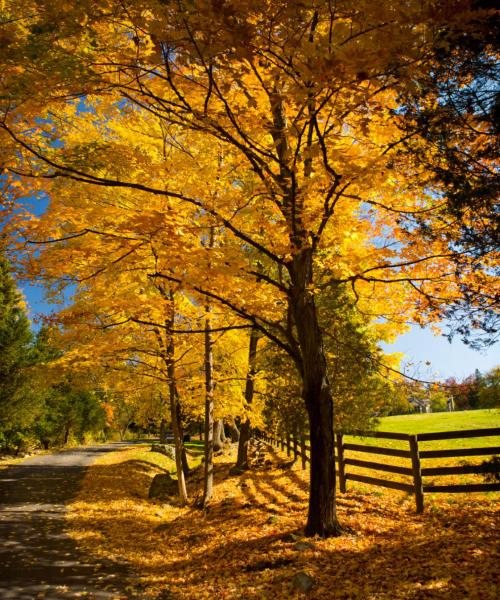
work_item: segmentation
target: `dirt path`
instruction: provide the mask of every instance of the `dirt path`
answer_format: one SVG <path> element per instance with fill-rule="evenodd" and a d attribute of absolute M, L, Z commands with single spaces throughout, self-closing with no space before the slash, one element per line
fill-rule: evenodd
<path fill-rule="evenodd" d="M 35 457 L 0 472 L 0 600 L 24 600 L 74 598 L 83 598 L 99 600 L 124 599 L 134 597 L 127 594 L 125 579 L 127 566 L 109 561 L 104 564 L 81 553 L 72 539 L 65 534 L 65 506 L 76 494 L 87 465 L 91 464 L 100 454 L 119 449 L 127 444 L 116 443 L 100 446 L 82 448 L 51 455 Z"/>

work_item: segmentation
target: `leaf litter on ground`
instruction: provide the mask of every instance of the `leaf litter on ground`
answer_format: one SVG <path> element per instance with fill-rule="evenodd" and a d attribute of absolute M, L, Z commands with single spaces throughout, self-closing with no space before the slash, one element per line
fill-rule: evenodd
<path fill-rule="evenodd" d="M 128 563 L 144 599 L 170 598 L 188 600 L 296 598 L 361 600 L 424 599 L 455 600 L 459 598 L 496 600 L 500 560 L 498 549 L 498 494 L 475 494 L 426 498 L 426 513 L 415 515 L 413 497 L 403 493 L 364 487 L 353 488 L 338 497 L 339 517 L 347 532 L 339 538 L 309 540 L 301 536 L 307 509 L 308 471 L 302 470 L 298 463 L 283 469 L 284 456 L 274 448 L 267 449 L 271 464 L 236 475 L 229 475 L 235 456 L 228 454 L 216 458 L 214 497 L 208 508 L 180 507 L 174 497 L 161 501 L 148 499 L 149 487 L 154 475 L 175 468 L 171 460 L 144 447 L 125 450 L 101 457 L 88 471 L 79 494 L 69 509 L 69 531 L 85 551 L 103 559 Z M 293 580 L 299 572 L 314 579 L 314 586 L 307 594 L 294 587 Z M 188 482 L 192 499 L 201 493 L 202 473 L 196 469 Z"/>

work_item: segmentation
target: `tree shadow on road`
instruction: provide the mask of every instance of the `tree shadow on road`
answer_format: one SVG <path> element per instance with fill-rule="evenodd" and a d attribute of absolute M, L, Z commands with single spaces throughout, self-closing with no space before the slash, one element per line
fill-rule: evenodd
<path fill-rule="evenodd" d="M 73 598 L 84 596 L 102 600 L 134 597 L 125 591 L 127 570 L 125 563 L 109 558 L 103 561 L 81 552 L 74 541 L 66 533 L 66 505 L 77 496 L 86 467 L 64 463 L 79 451 L 71 450 L 58 456 L 56 460 L 62 460 L 62 465 L 51 464 L 52 456 L 38 457 L 36 461 L 16 465 L 0 473 L 0 569 L 0 598 L 20 600 L 39 598 Z M 107 451 L 101 448 L 85 449 L 86 458 L 90 459 Z M 108 484 L 116 485 L 116 480 Z"/>

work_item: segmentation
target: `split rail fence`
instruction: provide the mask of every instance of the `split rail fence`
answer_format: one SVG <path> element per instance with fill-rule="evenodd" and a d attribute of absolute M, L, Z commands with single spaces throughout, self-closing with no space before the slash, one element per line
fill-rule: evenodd
<path fill-rule="evenodd" d="M 500 464 L 497 460 L 477 465 L 466 464 L 450 466 L 423 466 L 423 462 L 427 459 L 480 456 L 494 456 L 500 454 L 500 446 L 488 446 L 473 448 L 454 448 L 434 450 L 421 449 L 420 442 L 500 436 L 500 428 L 480 429 L 417 434 L 413 435 L 389 432 L 349 432 L 349 436 L 376 438 L 388 440 L 397 440 L 407 442 L 409 448 L 401 449 L 350 442 L 344 439 L 347 434 L 335 433 L 335 439 L 337 471 L 340 492 L 345 493 L 348 480 L 403 491 L 415 495 L 416 513 L 422 513 L 424 509 L 424 494 L 429 493 L 460 493 L 494 491 L 500 491 L 500 481 L 488 483 L 472 483 L 445 485 L 427 484 L 424 478 L 470 474 L 500 474 Z M 288 456 L 301 457 L 303 469 L 309 460 L 310 447 L 304 437 L 300 438 L 290 435 L 283 437 L 275 437 L 268 434 L 259 434 L 261 439 L 286 451 Z M 408 467 L 349 457 L 352 452 L 408 459 Z M 349 467 L 355 467 L 412 477 L 412 484 L 352 472 Z"/>

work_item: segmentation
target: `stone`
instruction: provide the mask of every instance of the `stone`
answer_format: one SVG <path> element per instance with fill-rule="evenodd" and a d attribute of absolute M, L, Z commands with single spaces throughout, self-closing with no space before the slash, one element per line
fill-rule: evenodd
<path fill-rule="evenodd" d="M 312 550 L 316 549 L 316 545 L 314 543 L 306 541 L 299 541 L 294 545 L 294 549 L 298 551 L 303 551 Z"/>
<path fill-rule="evenodd" d="M 291 461 L 283 462 L 278 464 L 277 467 L 278 468 L 284 470 L 286 470 L 292 468 L 295 463 L 295 459 Z"/>
<path fill-rule="evenodd" d="M 151 483 L 148 495 L 150 499 L 168 499 L 176 496 L 178 491 L 177 481 L 172 478 L 168 473 L 155 475 Z"/>
<path fill-rule="evenodd" d="M 229 475 L 234 476 L 240 475 L 246 471 L 246 469 L 244 468 L 238 467 L 237 465 L 233 465 L 229 470 Z"/>
<path fill-rule="evenodd" d="M 175 447 L 171 445 L 165 444 L 153 444 L 151 448 L 151 451 L 161 453 L 165 455 L 175 461 Z"/>
<path fill-rule="evenodd" d="M 161 524 L 156 527 L 155 527 L 154 531 L 157 533 L 170 533 L 172 530 L 172 524 L 170 523 L 164 523 L 166 524 Z"/>
<path fill-rule="evenodd" d="M 310 576 L 303 572 L 298 572 L 300 573 L 295 574 L 293 578 L 292 583 L 293 587 L 299 591 L 306 594 L 311 591 L 315 584 L 315 580 Z"/>
<path fill-rule="evenodd" d="M 184 538 L 185 542 L 186 542 L 191 545 L 197 545 L 205 541 L 207 537 L 207 535 L 202 533 L 203 534 L 191 534 L 187 536 Z"/>

